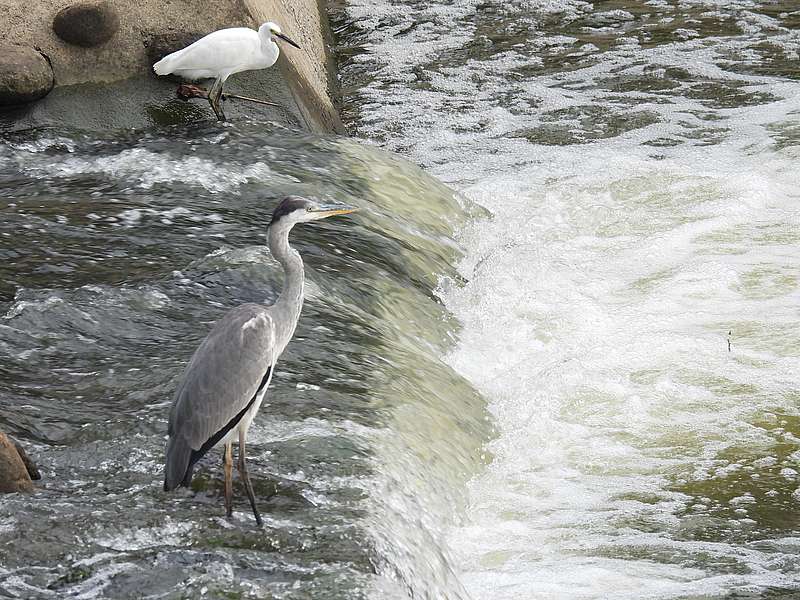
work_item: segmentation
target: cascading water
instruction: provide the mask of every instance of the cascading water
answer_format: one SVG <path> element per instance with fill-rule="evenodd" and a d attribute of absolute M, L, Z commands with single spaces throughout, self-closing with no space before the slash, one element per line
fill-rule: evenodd
<path fill-rule="evenodd" d="M 335 9 L 349 125 L 368 144 L 306 136 L 256 122 L 166 127 L 147 132 L 32 131 L 0 140 L 1 255 L 0 300 L 0 428 L 23 439 L 40 462 L 45 478 L 33 497 L 0 497 L 0 596 L 22 598 L 589 598 L 790 598 L 800 593 L 797 510 L 800 505 L 800 415 L 798 408 L 798 145 L 798 9 L 788 2 L 497 0 L 437 3 L 347 0 Z M 212 324 L 230 305 L 274 299 L 281 275 L 263 244 L 266 223 L 277 199 L 291 193 L 358 203 L 368 210 L 348 220 L 297 229 L 292 238 L 307 263 L 308 297 L 295 338 L 279 364 L 268 399 L 251 432 L 251 472 L 267 527 L 255 530 L 247 503 L 239 496 L 233 521 L 224 520 L 218 455 L 205 462 L 191 492 L 165 495 L 160 489 L 166 413 L 181 368 Z M 428 173 L 378 149 L 377 144 L 404 155 Z"/>
<path fill-rule="evenodd" d="M 319 598 L 404 597 L 418 589 L 441 598 L 462 593 L 441 545 L 451 505 L 468 477 L 480 471 L 481 445 L 488 429 L 483 400 L 440 359 L 449 346 L 452 324 L 433 294 L 440 273 L 451 273 L 458 254 L 451 232 L 469 213 L 446 188 L 407 162 L 344 140 L 322 140 L 255 123 L 95 135 L 66 131 L 29 132 L 6 138 L 0 147 L 3 210 L 0 237 L 3 241 L 0 427 L 28 443 L 45 476 L 36 495 L 0 497 L 0 596 L 22 598 L 217 598 L 242 597 Z M 367 209 L 350 222 L 297 228 L 291 238 L 307 264 L 307 300 L 295 338 L 278 365 L 270 394 L 250 433 L 251 473 L 266 525 L 256 530 L 244 496 L 238 496 L 233 522 L 223 519 L 218 452 L 209 455 L 189 493 L 166 494 L 161 491 L 166 416 L 177 379 L 197 343 L 226 308 L 248 301 L 273 301 L 281 283 L 280 271 L 263 243 L 266 226 L 277 199 L 291 193 L 357 203 Z"/>
<path fill-rule="evenodd" d="M 466 515 L 446 536 L 456 574 L 473 598 L 792 598 L 799 594 L 800 416 L 798 404 L 800 220 L 798 38 L 800 11 L 792 2 L 681 0 L 586 2 L 578 0 L 535 1 L 381 2 L 346 0 L 337 14 L 346 88 L 353 92 L 346 110 L 354 134 L 405 155 L 494 214 L 466 225 L 459 238 L 467 253 L 458 268 L 464 283 L 443 277 L 440 298 L 464 326 L 446 360 L 484 394 L 498 432 L 486 448 L 493 456 L 489 465 L 469 482 Z"/>

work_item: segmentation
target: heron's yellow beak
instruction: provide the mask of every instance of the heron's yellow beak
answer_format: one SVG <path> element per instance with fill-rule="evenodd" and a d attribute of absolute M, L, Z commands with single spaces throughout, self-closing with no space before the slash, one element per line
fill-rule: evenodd
<path fill-rule="evenodd" d="M 340 215 L 356 212 L 358 208 L 346 205 L 332 204 L 321 205 L 310 211 L 313 215 L 315 220 Z"/>

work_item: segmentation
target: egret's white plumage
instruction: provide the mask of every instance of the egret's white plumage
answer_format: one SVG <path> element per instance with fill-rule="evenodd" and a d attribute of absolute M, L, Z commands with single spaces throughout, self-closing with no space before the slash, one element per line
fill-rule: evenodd
<path fill-rule="evenodd" d="M 154 64 L 153 69 L 157 75 L 174 74 L 190 80 L 209 78 L 215 78 L 214 85 L 209 93 L 209 101 L 220 120 L 225 120 L 219 102 L 223 86 L 228 77 L 241 71 L 264 69 L 270 67 L 277 61 L 280 51 L 274 38 L 279 38 L 298 48 L 299 46 L 283 34 L 279 26 L 271 21 L 261 25 L 257 31 L 242 27 L 223 29 L 210 33 L 187 47 L 170 54 Z"/>
<path fill-rule="evenodd" d="M 260 28 L 259 32 L 243 27 L 218 30 L 207 35 L 187 47 L 170 54 L 153 65 L 154 71 L 159 75 L 173 74 L 192 80 L 207 78 L 219 78 L 226 79 L 232 74 L 248 70 L 268 68 L 275 63 L 279 55 L 279 48 L 272 38 L 269 26 L 273 24 L 267 23 Z"/>

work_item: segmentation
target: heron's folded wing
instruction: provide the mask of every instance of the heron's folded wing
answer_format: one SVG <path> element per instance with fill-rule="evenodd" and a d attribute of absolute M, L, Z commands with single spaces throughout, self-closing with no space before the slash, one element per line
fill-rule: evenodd
<path fill-rule="evenodd" d="M 265 375 L 274 363 L 275 329 L 267 308 L 256 304 L 246 304 L 232 310 L 220 319 L 196 351 L 186 369 L 176 394 L 169 422 L 170 435 L 182 436 L 193 450 L 198 450 L 209 440 L 247 407 L 262 384 Z"/>

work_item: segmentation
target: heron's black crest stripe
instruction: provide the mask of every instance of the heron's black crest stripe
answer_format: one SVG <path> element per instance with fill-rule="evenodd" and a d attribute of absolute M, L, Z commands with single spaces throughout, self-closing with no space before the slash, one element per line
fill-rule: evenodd
<path fill-rule="evenodd" d="M 281 201 L 275 209 L 273 213 L 271 224 L 275 223 L 281 218 L 299 209 L 304 209 L 308 206 L 308 201 L 302 197 L 294 196 L 288 196 Z"/>
<path fill-rule="evenodd" d="M 199 450 L 193 450 L 189 462 L 186 473 L 181 485 L 187 487 L 190 485 L 193 471 L 195 465 L 202 457 L 237 425 L 252 406 L 259 394 L 263 389 L 267 382 L 271 371 L 271 366 L 263 376 L 258 388 L 246 406 L 223 427 L 213 435 L 203 444 Z"/>

